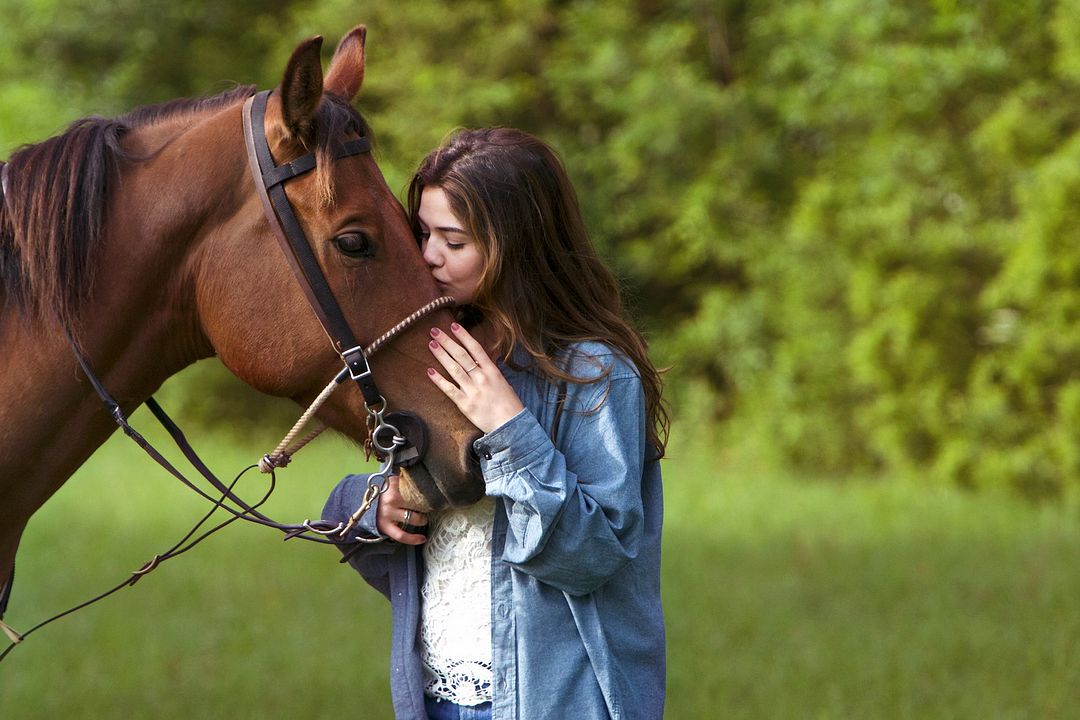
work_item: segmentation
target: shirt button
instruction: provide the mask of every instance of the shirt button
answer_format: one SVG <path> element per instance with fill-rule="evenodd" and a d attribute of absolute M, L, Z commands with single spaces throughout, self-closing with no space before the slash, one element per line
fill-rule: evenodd
<path fill-rule="evenodd" d="M 486 460 L 491 460 L 493 456 L 489 448 L 483 446 L 482 451 L 482 457 Z"/>
<path fill-rule="evenodd" d="M 508 617 L 510 613 L 509 608 L 506 604 L 498 604 L 497 611 L 500 617 L 504 618 Z"/>

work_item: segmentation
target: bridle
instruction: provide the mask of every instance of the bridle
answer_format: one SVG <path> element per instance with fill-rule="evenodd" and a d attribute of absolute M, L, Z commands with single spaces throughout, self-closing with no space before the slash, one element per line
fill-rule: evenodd
<path fill-rule="evenodd" d="M 316 169 L 315 154 L 309 153 L 282 165 L 276 165 L 265 134 L 265 114 L 271 91 L 267 90 L 248 98 L 243 107 L 243 125 L 246 150 L 251 172 L 266 218 L 308 301 L 335 351 L 343 360 L 347 374 L 358 386 L 363 396 L 368 417 L 369 435 L 377 455 L 382 448 L 375 436 L 391 434 L 384 427 L 390 420 L 381 413 L 386 406 L 385 398 L 379 393 L 367 358 L 398 334 L 432 311 L 454 304 L 453 298 L 446 296 L 435 299 L 407 317 L 365 349 L 358 343 L 327 282 L 310 244 L 285 193 L 284 183 Z M 335 154 L 336 159 L 371 152 L 369 138 L 359 137 L 339 145 Z M 285 452 L 284 441 L 277 450 L 263 458 L 262 466 L 265 472 L 268 465 L 278 467 L 287 463 L 290 454 Z M 345 376 L 339 375 L 323 393 L 329 393 Z M 308 411 L 311 415 L 321 402 L 321 395 Z"/>
<path fill-rule="evenodd" d="M 285 193 L 284 183 L 315 169 L 316 163 L 314 154 L 310 153 L 280 166 L 275 164 L 265 133 L 265 114 L 270 91 L 263 91 L 247 99 L 243 109 L 243 123 L 245 143 L 252 176 L 267 219 L 311 307 L 314 311 L 336 352 L 340 354 L 351 377 L 361 389 L 367 407 L 378 406 L 384 402 L 376 386 L 368 362 L 326 280 L 321 268 Z M 340 144 L 334 159 L 370 152 L 370 142 L 365 136 Z"/>
<path fill-rule="evenodd" d="M 347 547 L 342 563 L 366 542 L 380 542 L 382 538 L 349 537 L 349 532 L 387 486 L 388 477 L 395 467 L 406 467 L 420 460 L 424 449 L 423 425 L 409 413 L 386 413 L 387 402 L 379 392 L 369 361 L 370 356 L 428 314 L 455 303 L 448 295 L 434 299 L 400 321 L 365 347 L 357 341 L 318 263 L 313 250 L 286 196 L 283 184 L 317 168 L 313 152 L 279 166 L 274 160 L 265 133 L 265 116 L 270 90 L 255 94 L 245 102 L 242 113 L 245 144 L 252 177 L 267 220 L 320 324 L 344 365 L 273 452 L 265 454 L 259 463 L 243 469 L 228 486 L 215 476 L 195 452 L 179 428 L 152 396 L 145 403 L 196 471 L 213 486 L 220 496 L 216 498 L 189 480 L 130 424 L 124 412 L 100 381 L 69 330 L 64 329 L 77 362 L 118 426 L 163 468 L 214 506 L 171 550 L 155 556 L 118 585 L 88 601 L 44 621 L 20 635 L 1 621 L 11 586 L 9 578 L 0 609 L 0 627 L 13 641 L 0 655 L 0 661 L 29 634 L 66 615 L 94 603 L 136 582 L 163 562 L 184 552 L 238 518 L 284 531 L 286 540 L 296 538 Z M 355 382 L 363 396 L 368 419 L 368 447 L 380 460 L 380 469 L 371 475 L 361 505 L 345 523 L 306 520 L 298 524 L 278 523 L 257 510 L 270 497 L 276 484 L 275 470 L 288 464 L 292 456 L 322 429 L 305 437 L 297 446 L 290 443 L 332 391 L 349 379 Z M 270 485 L 264 496 L 252 506 L 232 492 L 242 475 L 257 467 L 270 475 Z M 334 159 L 370 152 L 370 141 L 364 136 L 339 144 Z M 195 537 L 195 533 L 219 507 L 233 516 Z M 0 163 L 0 202 L 6 201 L 9 165 Z M 395 424 L 408 423 L 420 437 L 405 436 Z"/>

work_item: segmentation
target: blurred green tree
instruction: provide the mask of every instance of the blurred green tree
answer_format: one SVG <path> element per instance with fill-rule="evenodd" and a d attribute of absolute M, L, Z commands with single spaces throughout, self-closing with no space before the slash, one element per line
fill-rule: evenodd
<path fill-rule="evenodd" d="M 0 0 L 7 22 L 0 30 L 0 142 L 10 146 L 46 135 L 86 112 L 112 113 L 178 95 L 213 93 L 229 80 L 271 86 L 297 39 L 322 32 L 330 45 L 357 21 L 369 24 L 368 76 L 358 104 L 375 126 L 378 156 L 392 188 L 405 188 L 415 163 L 455 126 L 514 125 L 542 136 L 563 153 L 597 243 L 623 279 L 627 295 L 661 362 L 672 364 L 672 394 L 681 418 L 732 419 L 718 432 L 813 474 L 884 469 L 976 486 L 1012 486 L 1032 496 L 1053 496 L 1080 485 L 1080 379 L 1076 377 L 1079 251 L 1069 239 L 1079 211 L 1080 0 L 966 3 L 953 0 L 646 0 L 390 1 L 311 0 L 265 6 L 244 0 L 225 7 L 202 0 L 78 2 Z M 198 370 L 200 384 L 215 383 L 212 371 Z"/>

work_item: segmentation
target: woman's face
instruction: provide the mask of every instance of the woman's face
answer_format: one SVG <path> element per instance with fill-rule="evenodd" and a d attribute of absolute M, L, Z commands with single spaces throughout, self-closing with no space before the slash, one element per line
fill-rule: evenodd
<path fill-rule="evenodd" d="M 421 232 L 421 249 L 424 258 L 441 292 L 453 297 L 459 305 L 470 304 L 475 298 L 481 275 L 483 260 L 478 242 L 464 229 L 464 225 L 453 214 L 444 191 L 435 185 L 423 188 L 418 214 L 418 219 Z"/>

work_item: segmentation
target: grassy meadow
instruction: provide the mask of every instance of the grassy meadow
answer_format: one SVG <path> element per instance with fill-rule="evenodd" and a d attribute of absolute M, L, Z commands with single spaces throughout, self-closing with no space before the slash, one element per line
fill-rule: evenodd
<path fill-rule="evenodd" d="M 1074 507 L 1028 505 L 1012 498 L 897 482 L 836 483 L 774 476 L 739 457 L 676 439 L 666 466 L 665 598 L 669 633 L 669 718 L 1068 718 L 1080 713 L 1080 520 Z M 252 718 L 315 717 L 388 718 L 388 605 L 324 547 L 298 540 L 282 543 L 275 530 L 235 524 L 110 598 L 33 634 L 0 665 L 0 719 L 47 718 Z M 6 620 L 20 630 L 105 590 L 179 539 L 204 509 L 201 501 L 158 468 L 124 437 L 114 437 L 32 520 L 21 546 L 14 594 Z M 291 521 L 317 516 L 324 496 L 339 476 L 358 467 L 361 458 L 340 439 L 325 438 L 306 448 L 284 472 L 267 513 Z M 275 443 L 270 435 L 229 442 L 193 432 L 192 441 L 214 469 L 228 478 Z M 240 484 L 257 498 L 265 481 L 252 472 Z M 148 431 L 153 418 L 140 409 L 133 422 Z"/>

